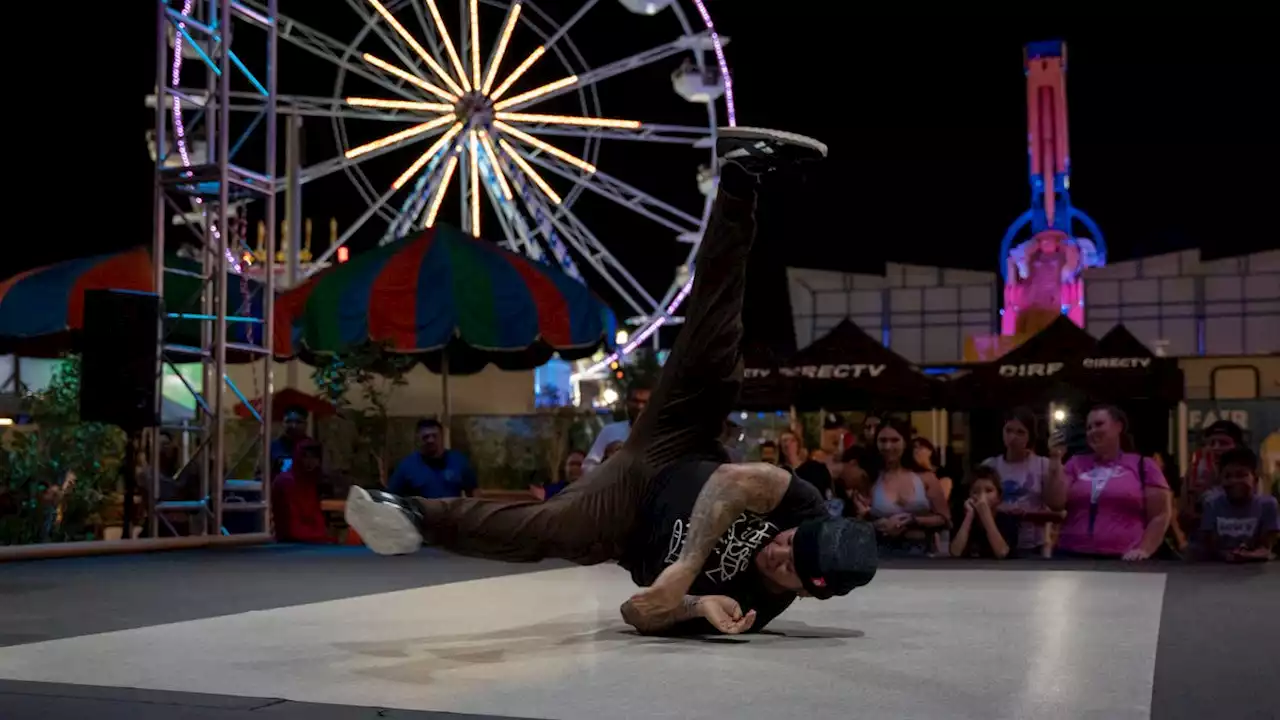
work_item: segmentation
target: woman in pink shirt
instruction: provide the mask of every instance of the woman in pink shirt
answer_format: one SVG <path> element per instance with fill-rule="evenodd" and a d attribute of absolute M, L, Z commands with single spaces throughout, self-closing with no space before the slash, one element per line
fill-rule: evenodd
<path fill-rule="evenodd" d="M 1098 406 L 1087 417 L 1087 439 L 1091 452 L 1072 456 L 1060 473 L 1051 471 L 1044 481 L 1044 502 L 1051 510 L 1066 510 L 1067 516 L 1062 526 L 1058 548 L 1068 553 L 1104 557 L 1119 557 L 1127 561 L 1138 561 L 1150 558 L 1159 548 L 1169 525 L 1171 504 L 1169 486 L 1154 461 L 1133 452 L 1126 452 L 1128 422 L 1124 412 L 1112 406 Z M 1056 433 L 1051 442 L 1051 457 L 1061 458 L 1064 439 Z"/>

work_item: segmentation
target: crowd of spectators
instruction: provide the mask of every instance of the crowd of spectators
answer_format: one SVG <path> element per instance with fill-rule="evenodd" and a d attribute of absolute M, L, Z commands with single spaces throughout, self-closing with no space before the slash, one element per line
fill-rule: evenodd
<path fill-rule="evenodd" d="M 1135 563 L 1161 557 L 1255 563 L 1273 559 L 1278 526 L 1277 503 L 1260 481 L 1257 456 L 1245 445 L 1242 429 L 1227 420 L 1209 426 L 1184 478 L 1168 478 L 1163 458 L 1142 456 L 1133 447 L 1128 416 L 1116 406 L 1093 407 L 1085 419 L 1082 444 L 1071 451 L 1062 427 L 1043 438 L 1037 416 L 1023 408 L 1009 412 L 1000 428 L 1004 452 L 976 461 L 965 471 L 949 472 L 934 444 L 914 431 L 910 424 L 883 413 L 867 413 L 859 432 L 849 431 L 838 416 L 828 416 L 820 448 L 807 449 L 800 433 L 789 429 L 755 447 L 759 460 L 786 467 L 824 493 L 831 514 L 864 519 L 875 526 L 882 554 L 928 557 L 1039 558 L 1066 557 L 1113 558 Z M 273 445 L 273 508 L 277 537 L 283 541 L 325 543 L 336 537 L 321 508 L 322 499 L 336 496 L 322 469 L 320 446 L 305 434 L 305 414 L 290 412 L 281 438 Z M 475 494 L 478 481 L 465 454 L 446 448 L 441 423 L 427 418 L 417 423 L 417 450 L 399 462 L 385 482 L 390 493 L 438 499 Z M 589 451 L 570 449 L 555 480 L 528 488 L 529 501 L 546 501 L 617 452 L 648 400 L 648 388 L 637 387 L 626 397 L 627 419 L 604 428 Z M 726 420 L 726 440 L 743 433 Z"/>
<path fill-rule="evenodd" d="M 843 430 L 840 439 L 824 438 L 824 446 L 839 451 L 806 450 L 794 430 L 783 431 L 778 440 L 761 443 L 760 460 L 789 467 L 825 494 L 832 514 L 864 519 L 874 524 L 882 553 L 891 556 L 1015 558 L 1038 557 L 1112 558 L 1130 562 L 1164 559 L 1259 562 L 1273 559 L 1278 530 L 1277 503 L 1261 480 L 1257 456 L 1245 445 L 1241 428 L 1225 420 L 1208 427 L 1186 478 L 1167 478 L 1162 457 L 1147 457 L 1134 450 L 1128 416 L 1116 406 L 1100 405 L 1088 412 L 1083 428 L 1083 445 L 1069 452 L 1065 429 L 1059 428 L 1041 443 L 1037 418 L 1026 408 L 1010 411 L 1000 429 L 1005 452 L 973 463 L 959 482 L 948 476 L 932 443 L 916 434 L 909 424 L 878 413 L 868 414 L 859 434 L 843 429 L 836 417 L 829 419 L 823 433 Z"/>

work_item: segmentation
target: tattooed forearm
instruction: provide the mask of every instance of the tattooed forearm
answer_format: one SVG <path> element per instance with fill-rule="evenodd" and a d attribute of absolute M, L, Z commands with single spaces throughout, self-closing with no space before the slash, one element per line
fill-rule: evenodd
<path fill-rule="evenodd" d="M 624 621 L 642 633 L 650 633 L 659 632 L 681 622 L 700 617 L 700 609 L 701 597 L 692 595 L 686 595 L 675 609 L 663 613 L 647 614 L 639 608 L 633 598 L 622 605 L 621 612 Z"/>
<path fill-rule="evenodd" d="M 790 474 L 774 466 L 763 464 L 726 464 L 714 471 L 698 495 L 691 513 L 688 534 L 677 563 L 688 568 L 700 568 L 713 550 L 719 539 L 745 510 L 764 514 L 776 508 L 785 493 L 790 480 Z"/>

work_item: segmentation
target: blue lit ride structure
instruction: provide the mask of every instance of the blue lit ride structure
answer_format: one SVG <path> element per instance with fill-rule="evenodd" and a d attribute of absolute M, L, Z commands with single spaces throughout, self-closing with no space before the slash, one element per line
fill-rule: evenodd
<path fill-rule="evenodd" d="M 1000 245 L 1000 266 L 1005 285 L 1001 330 L 1004 335 L 1031 334 L 1048 325 L 1059 314 L 1068 315 L 1077 325 L 1084 326 L 1085 297 L 1081 275 L 1086 268 L 1105 265 L 1106 247 L 1100 228 L 1087 214 L 1072 205 L 1070 197 L 1070 160 L 1066 96 L 1066 44 L 1060 41 L 1046 41 L 1027 44 L 1024 55 L 1027 89 L 1029 173 L 1032 206 L 1010 225 Z M 1077 234 L 1081 228 L 1088 236 Z"/>

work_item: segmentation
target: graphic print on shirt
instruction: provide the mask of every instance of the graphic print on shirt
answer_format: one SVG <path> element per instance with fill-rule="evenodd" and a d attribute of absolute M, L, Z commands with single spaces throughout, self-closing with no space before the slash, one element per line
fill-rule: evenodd
<path fill-rule="evenodd" d="M 1257 517 L 1234 518 L 1230 517 L 1217 517 L 1216 522 L 1217 534 L 1223 538 L 1237 538 L 1245 542 L 1252 540 L 1257 531 L 1259 521 Z"/>
<path fill-rule="evenodd" d="M 762 516 L 751 513 L 743 513 L 718 541 L 712 555 L 704 566 L 703 573 L 710 581 L 720 584 L 728 583 L 735 579 L 741 572 L 749 567 L 752 557 L 778 533 L 779 528 Z M 678 559 L 687 539 L 689 527 L 683 519 L 677 519 L 674 524 L 664 565 L 670 565 Z"/>
<path fill-rule="evenodd" d="M 1001 486 L 1003 500 L 1006 504 L 1013 505 L 1025 500 L 1039 499 L 1036 485 L 1036 476 L 1029 471 L 1020 479 L 1016 476 L 1004 479 Z"/>
<path fill-rule="evenodd" d="M 1087 471 L 1081 472 L 1079 476 L 1080 480 L 1089 482 L 1091 486 L 1091 503 L 1096 504 L 1109 481 L 1123 474 L 1124 468 L 1117 466 L 1097 466 Z"/>

